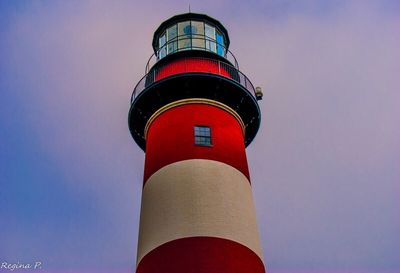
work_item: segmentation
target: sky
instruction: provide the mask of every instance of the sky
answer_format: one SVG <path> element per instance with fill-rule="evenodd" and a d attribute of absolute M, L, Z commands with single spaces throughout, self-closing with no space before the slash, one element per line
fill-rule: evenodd
<path fill-rule="evenodd" d="M 269 273 L 400 273 L 400 2 L 396 0 L 307 0 L 229 1 L 225 0 L 181 1 L 11 1 L 5 0 L 0 4 L 0 263 L 42 263 L 41 272 L 60 273 L 134 273 L 135 264 L 144 156 L 129 134 L 127 121 L 131 92 L 145 72 L 145 65 L 152 52 L 151 44 L 153 32 L 164 19 L 189 11 L 208 14 L 222 22 L 229 31 L 231 48 L 242 70 L 265 93 L 261 102 L 262 122 L 258 135 L 247 150 L 258 222 L 266 267 Z"/>

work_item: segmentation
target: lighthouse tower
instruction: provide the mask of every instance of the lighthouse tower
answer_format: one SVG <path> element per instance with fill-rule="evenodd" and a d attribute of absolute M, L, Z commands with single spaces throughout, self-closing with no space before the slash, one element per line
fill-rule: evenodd
<path fill-rule="evenodd" d="M 261 98 L 262 94 L 239 69 L 237 61 L 228 49 L 230 42 L 227 29 L 218 21 L 204 14 L 187 13 L 175 16 L 162 23 L 155 32 L 152 44 L 155 53 L 150 59 L 146 68 L 146 74 L 139 82 L 133 92 L 129 116 L 129 126 L 132 137 L 146 155 L 145 162 L 136 273 L 265 273 L 257 226 L 248 166 L 245 149 L 254 139 L 260 124 L 260 112 L 257 101 Z"/>

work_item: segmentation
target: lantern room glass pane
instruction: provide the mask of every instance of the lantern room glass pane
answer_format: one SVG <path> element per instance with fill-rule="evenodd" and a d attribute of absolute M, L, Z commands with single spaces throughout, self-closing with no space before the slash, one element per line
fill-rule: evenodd
<path fill-rule="evenodd" d="M 204 23 L 199 21 L 193 21 L 191 22 L 192 28 L 191 26 L 192 32 L 192 45 L 194 49 L 200 49 L 204 50 L 205 48 L 204 29 Z"/>
<path fill-rule="evenodd" d="M 173 26 L 167 29 L 167 41 L 170 41 L 176 38 L 177 36 L 177 25 L 173 25 Z"/>
<path fill-rule="evenodd" d="M 178 49 L 181 50 L 186 50 L 191 49 L 192 46 L 191 42 L 192 42 L 190 38 L 183 38 L 183 37 L 178 40 Z"/>
<path fill-rule="evenodd" d="M 172 41 L 168 42 L 167 47 L 167 54 L 170 54 L 176 52 L 178 47 L 178 43 L 175 39 L 175 41 Z"/>
<path fill-rule="evenodd" d="M 205 36 L 213 40 L 215 40 L 215 28 L 207 24 L 205 24 Z"/>
<path fill-rule="evenodd" d="M 221 56 L 225 56 L 225 52 L 223 36 L 217 31 L 216 34 L 217 50 L 217 54 Z"/>
<path fill-rule="evenodd" d="M 205 42 L 204 37 L 200 38 L 201 37 L 193 37 L 192 40 L 192 45 L 193 49 L 199 49 L 204 50 L 205 48 Z"/>
<path fill-rule="evenodd" d="M 206 38 L 205 44 L 206 50 L 211 51 L 215 53 L 216 53 L 216 43 L 214 42 L 215 40 L 215 28 L 207 24 L 205 24 L 205 40 Z"/>
<path fill-rule="evenodd" d="M 165 32 L 159 39 L 159 57 L 158 55 L 159 59 L 160 59 L 166 56 L 166 37 Z"/>
<path fill-rule="evenodd" d="M 192 33 L 190 21 L 188 21 L 184 22 L 178 23 L 178 49 L 180 50 L 184 50 L 191 49 L 192 44 L 191 37 L 191 33 Z"/>
<path fill-rule="evenodd" d="M 192 35 L 197 35 L 204 36 L 204 23 L 199 21 L 193 21 L 191 22 L 192 28 L 191 27 L 192 31 Z"/>
<path fill-rule="evenodd" d="M 185 21 L 187 22 L 182 22 L 178 23 L 178 36 L 186 35 L 186 36 L 191 34 L 190 25 L 190 21 Z"/>
<path fill-rule="evenodd" d="M 178 46 L 177 38 L 177 25 L 175 25 L 167 29 L 167 54 L 173 53 L 173 52 L 177 51 L 177 44 Z"/>

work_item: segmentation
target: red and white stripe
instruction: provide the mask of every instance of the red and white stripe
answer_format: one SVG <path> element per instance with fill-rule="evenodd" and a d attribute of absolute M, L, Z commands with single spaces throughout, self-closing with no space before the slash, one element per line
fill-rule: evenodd
<path fill-rule="evenodd" d="M 259 240 L 243 136 L 243 123 L 235 112 L 225 105 L 211 100 L 201 99 L 188 99 L 172 103 L 162 108 L 151 117 L 146 128 L 146 155 L 137 262 L 137 273 L 153 273 L 157 272 L 168 273 L 248 273 L 265 273 Z M 194 145 L 194 125 L 210 126 L 212 134 L 212 147 Z"/>

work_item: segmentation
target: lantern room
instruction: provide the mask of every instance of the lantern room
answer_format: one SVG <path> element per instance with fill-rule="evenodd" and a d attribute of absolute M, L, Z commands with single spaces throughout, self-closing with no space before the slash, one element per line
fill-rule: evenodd
<path fill-rule="evenodd" d="M 180 51 L 189 50 L 195 50 L 211 52 L 223 57 L 225 57 L 227 53 L 227 49 L 229 45 L 229 39 L 227 31 L 220 22 L 206 15 L 202 14 L 187 13 L 175 16 L 162 23 L 156 31 L 153 40 L 153 48 L 158 61 L 169 55 Z"/>

